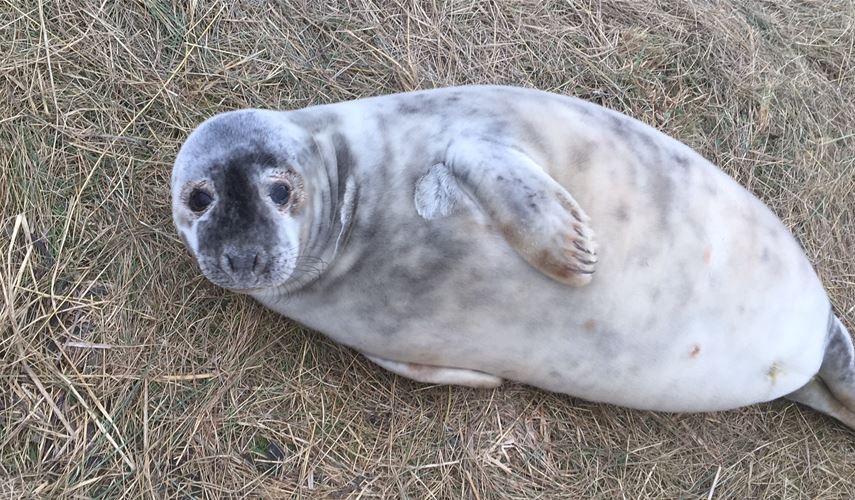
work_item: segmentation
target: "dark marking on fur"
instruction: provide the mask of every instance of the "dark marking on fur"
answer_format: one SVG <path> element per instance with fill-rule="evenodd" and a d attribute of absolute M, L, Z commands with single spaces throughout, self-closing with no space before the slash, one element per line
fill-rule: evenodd
<path fill-rule="evenodd" d="M 671 212 L 675 200 L 676 188 L 673 180 L 666 173 L 661 171 L 657 168 L 650 171 L 650 176 L 648 180 L 652 194 L 652 202 L 658 210 L 660 227 L 665 230 L 669 225 Z"/>
<path fill-rule="evenodd" d="M 676 271 L 676 275 L 682 278 L 677 287 L 676 296 L 678 299 L 678 307 L 682 308 L 692 301 L 695 293 L 696 284 L 689 269 L 693 269 L 697 267 L 693 265 L 687 265 L 685 261 L 681 260 L 675 264 Z"/>
<path fill-rule="evenodd" d="M 616 359 L 618 355 L 624 352 L 624 347 L 622 346 L 621 337 L 619 333 L 609 327 L 600 327 L 593 337 L 596 348 L 607 359 Z"/>
<path fill-rule="evenodd" d="M 241 111 L 243 112 L 230 113 L 224 114 L 214 118 L 206 127 L 205 134 L 212 137 L 208 138 L 205 142 L 217 144 L 234 144 L 236 140 L 244 139 L 248 137 L 258 138 L 267 136 L 269 132 L 259 121 L 254 111 Z"/>
<path fill-rule="evenodd" d="M 453 93 L 449 95 L 441 95 L 419 94 L 403 96 L 397 100 L 395 107 L 395 113 L 406 116 L 419 114 L 422 115 L 433 115 L 441 118 L 445 117 L 446 112 L 456 111 L 466 113 L 467 111 L 472 112 L 472 108 L 466 107 L 462 110 L 458 107 L 462 98 L 459 93 Z"/>
<path fill-rule="evenodd" d="M 293 123 L 301 127 L 311 134 L 317 134 L 324 131 L 334 129 L 340 126 L 340 118 L 337 113 L 326 111 L 322 111 L 316 108 L 296 110 L 288 114 L 288 119 Z"/>
<path fill-rule="evenodd" d="M 543 163 L 548 166 L 554 166 L 556 162 L 552 155 L 553 149 L 547 138 L 534 123 L 521 118 L 515 123 L 515 127 L 518 131 L 518 135 L 522 136 L 524 144 L 531 144 L 535 145 L 537 153 L 541 154 Z M 518 116 L 522 116 L 522 113 L 518 113 Z"/>
<path fill-rule="evenodd" d="M 650 296 L 651 302 L 655 304 L 657 302 L 658 302 L 661 296 L 661 289 L 658 287 L 653 287 L 650 291 Z"/>
<path fill-rule="evenodd" d="M 661 154 L 658 142 L 646 131 L 639 130 L 634 124 L 629 129 L 631 132 L 631 137 L 634 143 L 638 145 L 649 154 L 648 159 L 650 164 L 659 163 Z"/>
<path fill-rule="evenodd" d="M 688 168 L 690 166 L 690 162 L 688 158 L 683 153 L 671 152 L 671 158 L 675 164 L 679 166 L 684 169 Z"/>
<path fill-rule="evenodd" d="M 429 113 L 434 110 L 433 99 L 423 94 L 408 95 L 398 100 L 396 107 L 396 112 L 402 115 L 425 114 Z"/>
<path fill-rule="evenodd" d="M 592 141 L 583 140 L 581 143 L 572 149 L 569 154 L 569 164 L 581 172 L 585 172 L 590 168 L 593 151 L 596 146 Z"/>
<path fill-rule="evenodd" d="M 260 145 L 256 145 L 255 149 L 250 151 L 240 150 L 221 164 L 214 165 L 210 170 L 215 190 L 218 198 L 208 219 L 200 222 L 198 231 L 200 246 L 208 258 L 218 260 L 226 245 L 232 245 L 238 248 L 263 248 L 271 251 L 276 239 L 270 237 L 276 233 L 276 225 L 269 215 L 266 207 L 256 187 L 255 177 L 263 170 L 281 167 L 274 156 Z"/>
<path fill-rule="evenodd" d="M 645 321 L 643 326 L 642 327 L 642 331 L 650 331 L 656 326 L 658 322 L 656 317 L 654 316 L 650 316 Z"/>
<path fill-rule="evenodd" d="M 508 125 L 507 121 L 497 116 L 488 116 L 487 127 L 484 133 L 479 135 L 480 139 L 490 142 L 501 143 L 501 139 L 507 135 Z"/>
<path fill-rule="evenodd" d="M 622 117 L 608 112 L 605 116 L 606 117 L 607 125 L 611 130 L 613 134 L 625 141 L 630 142 L 628 126 L 628 121 Z"/>
<path fill-rule="evenodd" d="M 629 207 L 624 203 L 620 203 L 614 212 L 614 215 L 617 220 L 621 222 L 628 222 L 630 218 Z"/>
<path fill-rule="evenodd" d="M 353 308 L 378 335 L 392 336 L 409 330 L 411 324 L 432 317 L 441 306 L 448 288 L 456 288 L 451 283 L 460 277 L 450 270 L 460 268 L 460 263 L 471 253 L 470 244 L 466 241 L 465 236 L 449 230 L 445 225 L 454 223 L 446 219 L 398 223 L 388 219 L 376 227 L 373 235 L 360 234 L 359 239 L 361 256 L 348 271 L 348 279 L 356 279 L 369 294 L 343 294 L 340 287 L 324 285 L 323 292 L 331 302 L 351 303 Z M 390 259 L 388 248 L 395 248 L 395 259 Z M 375 296 L 381 294 L 387 299 L 379 302 Z M 470 299 L 477 303 L 481 298 L 474 296 Z M 387 278 L 390 274 L 395 275 L 394 281 Z"/>
<path fill-rule="evenodd" d="M 338 209 L 342 206 L 345 193 L 346 182 L 354 168 L 355 160 L 351 148 L 349 144 L 343 135 L 337 133 L 332 136 L 333 146 L 335 150 L 337 176 L 336 199 L 336 203 L 335 207 Z M 338 215 L 337 209 L 335 214 Z"/>

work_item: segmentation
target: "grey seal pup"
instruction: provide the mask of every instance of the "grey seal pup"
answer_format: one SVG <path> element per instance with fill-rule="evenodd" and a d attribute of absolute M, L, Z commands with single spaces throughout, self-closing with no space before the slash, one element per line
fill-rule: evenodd
<path fill-rule="evenodd" d="M 205 276 L 216 285 L 252 296 L 263 305 L 358 351 L 379 366 L 424 383 L 495 387 L 507 379 L 589 400 L 641 409 L 682 412 L 723 410 L 782 397 L 806 404 L 855 428 L 855 358 L 851 336 L 831 310 L 829 299 L 803 250 L 780 220 L 760 201 L 689 147 L 630 117 L 573 97 L 514 87 L 468 86 L 388 95 L 288 111 L 249 109 L 218 114 L 199 125 L 180 148 L 171 177 L 174 225 Z"/>

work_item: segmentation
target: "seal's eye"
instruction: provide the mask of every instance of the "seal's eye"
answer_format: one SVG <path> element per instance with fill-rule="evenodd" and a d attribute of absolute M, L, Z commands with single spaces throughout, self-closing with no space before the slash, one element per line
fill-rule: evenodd
<path fill-rule="evenodd" d="M 291 189 L 287 184 L 283 183 L 276 183 L 270 188 L 269 195 L 271 200 L 278 205 L 283 205 L 287 204 L 290 198 Z"/>
<path fill-rule="evenodd" d="M 188 205 L 191 210 L 198 213 L 203 211 L 210 205 L 214 198 L 207 192 L 196 187 L 190 194 L 188 198 Z"/>

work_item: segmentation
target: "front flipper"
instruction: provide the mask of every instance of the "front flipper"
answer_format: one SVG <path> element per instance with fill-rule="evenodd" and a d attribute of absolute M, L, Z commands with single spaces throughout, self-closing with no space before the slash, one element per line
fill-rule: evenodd
<path fill-rule="evenodd" d="M 445 164 L 459 185 L 469 193 L 496 225 L 508 243 L 532 266 L 553 279 L 571 286 L 582 286 L 589 283 L 596 268 L 597 246 L 587 215 L 569 193 L 529 157 L 518 149 L 485 141 L 466 141 L 449 147 Z"/>
<path fill-rule="evenodd" d="M 364 354 L 368 359 L 383 368 L 404 377 L 423 383 L 449 385 L 458 385 L 476 388 L 495 388 L 502 384 L 502 379 L 486 373 L 467 369 L 439 367 L 435 366 L 394 361 L 370 355 Z"/>

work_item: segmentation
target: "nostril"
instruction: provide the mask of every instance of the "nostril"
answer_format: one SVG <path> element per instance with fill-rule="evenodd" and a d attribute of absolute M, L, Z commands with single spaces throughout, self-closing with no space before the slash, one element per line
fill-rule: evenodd
<path fill-rule="evenodd" d="M 254 256 L 252 264 L 252 269 L 253 271 L 257 271 L 258 267 L 259 259 L 258 253 L 257 252 Z"/>
<path fill-rule="evenodd" d="M 228 254 L 226 254 L 225 257 L 227 265 L 230 271 L 235 271 L 235 269 L 231 256 Z"/>

